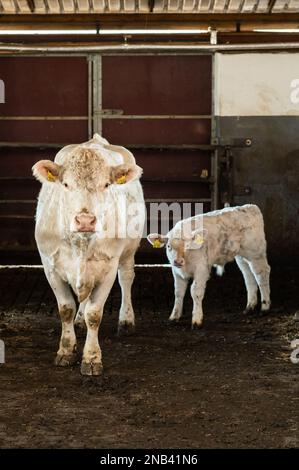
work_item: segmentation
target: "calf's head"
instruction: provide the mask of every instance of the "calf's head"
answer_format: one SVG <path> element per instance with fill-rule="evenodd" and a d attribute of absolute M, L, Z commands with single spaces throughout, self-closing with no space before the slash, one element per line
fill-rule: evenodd
<path fill-rule="evenodd" d="M 160 234 L 155 233 L 149 234 L 147 238 L 151 245 L 155 248 L 161 248 L 166 247 L 167 256 L 169 260 L 172 265 L 178 268 L 184 268 L 186 261 L 186 257 L 190 250 L 194 250 L 202 248 L 206 240 L 206 231 L 202 229 L 198 229 L 193 231 L 187 236 L 182 236 L 182 233 L 171 232 L 165 236 Z"/>
<path fill-rule="evenodd" d="M 102 204 L 107 200 L 107 196 L 111 185 L 127 183 L 140 177 L 142 173 L 142 169 L 135 164 L 134 158 L 128 151 L 128 157 L 123 164 L 115 166 L 110 166 L 104 158 L 95 150 L 78 146 L 67 158 L 62 165 L 56 163 L 49 160 L 42 160 L 37 162 L 33 167 L 33 175 L 42 183 L 51 184 L 59 193 L 63 215 L 69 222 L 69 227 L 71 232 L 96 232 L 98 229 L 98 224 L 103 208 Z"/>

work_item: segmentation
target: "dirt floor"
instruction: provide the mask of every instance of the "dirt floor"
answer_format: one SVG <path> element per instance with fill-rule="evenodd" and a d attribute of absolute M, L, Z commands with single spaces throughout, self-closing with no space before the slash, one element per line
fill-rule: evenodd
<path fill-rule="evenodd" d="M 60 324 L 53 297 L 41 270 L 0 270 L 0 338 L 6 342 L 6 363 L 0 366 L 0 448 L 171 448 L 286 448 L 299 446 L 299 366 L 290 362 L 290 342 L 299 336 L 299 323 L 294 314 L 299 308 L 299 273 L 290 268 L 272 269 L 273 311 L 267 316 L 254 315 L 246 316 L 241 313 L 245 303 L 245 293 L 240 272 L 231 266 L 223 278 L 212 276 L 206 292 L 204 326 L 201 331 L 191 331 L 190 298 L 186 303 L 185 314 L 178 326 L 169 326 L 167 321 L 172 301 L 172 281 L 169 269 L 150 270 L 142 268 L 138 269 L 134 289 L 136 312 L 136 335 L 118 338 L 116 334 L 119 288 L 115 287 L 107 306 L 100 333 L 105 373 L 100 379 L 80 376 L 79 365 L 69 368 L 56 368 L 53 363 L 60 333 Z M 82 350 L 84 334 L 79 332 L 79 345 Z"/>

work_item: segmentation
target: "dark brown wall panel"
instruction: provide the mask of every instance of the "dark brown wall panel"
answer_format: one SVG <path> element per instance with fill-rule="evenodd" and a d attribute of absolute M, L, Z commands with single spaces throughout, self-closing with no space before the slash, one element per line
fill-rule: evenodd
<path fill-rule="evenodd" d="M 27 177 L 32 176 L 31 168 L 38 160 L 45 159 L 49 159 L 54 160 L 54 158 L 59 149 L 48 149 L 26 148 L 9 148 L 0 148 L 0 176 L 13 177 Z"/>
<path fill-rule="evenodd" d="M 64 144 L 75 143 L 79 143 L 87 140 L 87 121 L 49 121 L 34 121 L 31 120 L 27 121 L 0 121 L 0 141 L 11 142 L 21 142 L 32 143 L 36 142 L 41 143 L 59 143 Z"/>
<path fill-rule="evenodd" d="M 0 181 L 0 200 L 30 200 L 35 199 L 38 195 L 41 185 L 34 177 L 26 179 L 5 179 Z"/>
<path fill-rule="evenodd" d="M 7 116 L 27 116 L 68 115 L 73 116 L 80 115 L 87 116 L 88 90 L 88 70 L 86 58 L 82 57 L 5 57 L 0 59 L 0 78 L 5 82 L 5 104 L 0 104 L 0 115 Z"/>
<path fill-rule="evenodd" d="M 107 119 L 103 121 L 103 135 L 111 142 L 125 145 L 132 144 L 151 144 L 155 145 L 172 144 L 210 144 L 210 139 L 211 127 L 210 120 L 204 119 L 166 119 L 153 119 L 149 120 L 141 119 L 128 120 L 114 119 Z"/>
<path fill-rule="evenodd" d="M 143 169 L 143 179 L 146 180 L 168 181 L 189 180 L 199 181 L 203 170 L 207 170 L 210 177 L 210 156 L 209 152 L 184 150 L 170 150 L 149 150 L 145 151 L 137 150 L 133 151 L 135 157 L 137 162 Z"/>
<path fill-rule="evenodd" d="M 34 220 L 31 218 L 14 217 L 10 218 L 4 217 L 0 217 L 0 223 L 2 228 L 0 232 L 0 251 L 5 249 L 22 250 L 24 247 L 34 249 L 36 249 L 36 246 L 34 238 Z"/>
<path fill-rule="evenodd" d="M 19 119 L 0 120 L 0 141 L 15 143 L 55 143 L 64 144 L 81 142 L 87 140 L 88 134 L 88 69 L 86 57 L 9 57 L 0 59 L 0 78 L 5 82 L 5 103 L 0 105 L 0 117 L 15 117 Z M 7 262 L 19 262 L 19 255 L 27 251 L 36 249 L 34 238 L 34 214 L 36 205 L 35 201 L 41 186 L 32 176 L 31 168 L 34 163 L 40 159 L 53 159 L 58 149 L 18 148 L 0 147 L 0 208 L 1 230 L 0 241 L 1 259 Z M 82 117 L 86 119 L 26 119 L 28 116 L 37 118 L 46 117 Z M 9 252 L 13 253 L 11 259 L 7 254 L 3 258 L 2 253 Z"/>
<path fill-rule="evenodd" d="M 209 185 L 205 183 L 188 183 L 177 181 L 179 182 L 166 182 L 161 184 L 160 182 L 148 182 L 150 183 L 144 182 L 143 185 L 144 193 L 146 198 L 163 199 L 172 199 L 175 201 L 182 198 L 187 199 L 185 200 L 192 199 L 210 198 L 210 192 Z"/>
<path fill-rule="evenodd" d="M 36 200 L 28 201 L 24 200 L 20 201 L 11 200 L 13 201 L 1 201 L 0 199 L 0 216 L 10 216 L 14 215 L 23 216 L 29 216 L 33 218 L 35 214 L 36 204 Z"/>
<path fill-rule="evenodd" d="M 157 116 L 174 115 L 179 116 L 186 115 L 195 117 L 187 119 L 148 119 L 144 118 L 132 119 L 103 119 L 102 135 L 114 144 L 139 144 L 143 146 L 154 145 L 209 144 L 211 137 L 211 119 L 196 118 L 196 115 L 211 115 L 211 56 L 105 56 L 102 61 L 103 85 L 101 106 L 105 109 L 119 109 L 126 115 Z M 88 116 L 88 70 L 86 57 L 8 57 L 0 59 L 0 78 L 6 83 L 6 103 L 0 105 L 0 116 L 38 117 L 49 116 L 50 120 L 0 120 L 0 141 L 10 142 L 67 144 L 84 142 L 87 138 L 88 120 L 53 120 L 51 116 Z M 40 185 L 31 175 L 31 166 L 40 159 L 53 159 L 59 149 L 24 148 L 0 148 L 0 216 L 1 222 L 0 251 L 24 254 L 28 250 L 35 250 L 34 233 L 34 213 Z M 210 198 L 210 183 L 199 178 L 203 170 L 207 170 L 210 178 L 210 152 L 188 149 L 146 150 L 133 150 L 137 161 L 144 170 L 142 181 L 145 197 L 149 199 L 192 202 Z M 137 257 L 138 261 L 152 260 L 163 261 L 163 251 L 152 250 L 148 243 L 143 241 Z M 7 262 L 19 262 L 17 257 L 10 259 L 1 255 L 1 259 Z M 205 210 L 210 209 L 210 203 L 205 203 Z M 31 261 L 36 262 L 37 256 Z"/>
<path fill-rule="evenodd" d="M 125 114 L 151 115 L 164 114 L 211 114 L 211 56 L 135 56 L 111 57 L 105 56 L 102 60 L 103 96 L 103 109 L 122 109 Z"/>

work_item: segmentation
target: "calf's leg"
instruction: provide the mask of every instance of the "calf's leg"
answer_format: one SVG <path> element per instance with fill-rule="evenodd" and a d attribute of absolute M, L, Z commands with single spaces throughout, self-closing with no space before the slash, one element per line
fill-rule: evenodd
<path fill-rule="evenodd" d="M 191 286 L 191 295 L 193 300 L 192 323 L 192 329 L 198 329 L 202 327 L 203 320 L 203 316 L 202 303 L 205 293 L 206 283 L 209 278 L 209 271 L 202 271 L 199 273 L 197 273 Z"/>
<path fill-rule="evenodd" d="M 175 298 L 174 306 L 171 314 L 169 318 L 170 322 L 176 322 L 181 318 L 183 309 L 183 304 L 184 298 L 188 284 L 188 280 L 184 279 L 183 278 L 179 276 L 173 271 L 174 282 Z"/>
<path fill-rule="evenodd" d="M 271 305 L 270 296 L 270 267 L 268 264 L 266 256 L 264 256 L 257 259 L 249 261 L 249 265 L 253 273 L 260 290 L 261 296 L 261 310 L 265 312 L 269 310 Z"/>
<path fill-rule="evenodd" d="M 258 285 L 256 281 L 255 277 L 252 272 L 247 261 L 241 256 L 236 256 L 235 259 L 238 266 L 242 273 L 244 280 L 247 292 L 247 304 L 244 313 L 247 313 L 251 311 L 256 307 L 257 303 L 257 295 Z"/>
<path fill-rule="evenodd" d="M 135 275 L 134 270 L 134 256 L 130 256 L 130 257 L 120 262 L 118 273 L 118 278 L 121 289 L 122 295 L 121 306 L 119 314 L 118 334 L 126 333 L 134 331 L 135 323 L 135 317 L 133 308 L 132 303 L 131 294 L 131 290 Z"/>

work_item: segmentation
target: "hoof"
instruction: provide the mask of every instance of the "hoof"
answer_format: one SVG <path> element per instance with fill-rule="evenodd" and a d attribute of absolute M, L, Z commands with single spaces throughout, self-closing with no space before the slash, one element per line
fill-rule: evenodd
<path fill-rule="evenodd" d="M 263 315 L 268 315 L 266 314 L 270 313 L 270 310 L 271 306 L 270 302 L 265 302 L 264 300 L 261 304 L 260 314 Z"/>
<path fill-rule="evenodd" d="M 102 374 L 103 368 L 102 363 L 92 363 L 82 362 L 81 365 L 81 373 L 82 375 L 93 376 L 98 376 Z"/>
<path fill-rule="evenodd" d="M 265 316 L 269 314 L 270 312 L 270 308 L 266 309 L 261 309 L 259 313 L 260 316 Z"/>
<path fill-rule="evenodd" d="M 76 363 L 78 358 L 77 354 L 76 353 L 64 355 L 57 354 L 54 363 L 56 366 L 65 367 L 70 366 Z"/>
<path fill-rule="evenodd" d="M 127 336 L 132 335 L 135 331 L 135 325 L 131 323 L 127 323 L 123 322 L 125 323 L 119 323 L 118 328 L 117 335 L 120 336 Z"/>
<path fill-rule="evenodd" d="M 199 323 L 192 323 L 191 329 L 194 330 L 199 330 L 203 328 L 203 322 Z"/>
<path fill-rule="evenodd" d="M 179 322 L 180 318 L 170 317 L 169 316 L 168 321 L 170 325 L 175 325 Z"/>
<path fill-rule="evenodd" d="M 254 313 L 255 311 L 255 307 L 246 307 L 245 310 L 244 309 L 242 313 L 245 315 L 249 315 Z"/>
<path fill-rule="evenodd" d="M 180 319 L 170 319 L 170 317 L 167 321 L 166 325 L 171 329 L 174 329 L 182 327 L 183 323 L 178 320 Z"/>

